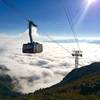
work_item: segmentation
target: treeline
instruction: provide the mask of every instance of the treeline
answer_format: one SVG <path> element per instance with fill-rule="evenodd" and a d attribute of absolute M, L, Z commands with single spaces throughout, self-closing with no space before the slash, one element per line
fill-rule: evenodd
<path fill-rule="evenodd" d="M 80 93 L 84 95 L 91 95 L 95 94 L 96 95 L 100 95 L 100 81 L 97 81 L 96 83 L 92 85 L 90 84 L 83 84 L 85 85 L 82 84 L 80 88 Z"/>

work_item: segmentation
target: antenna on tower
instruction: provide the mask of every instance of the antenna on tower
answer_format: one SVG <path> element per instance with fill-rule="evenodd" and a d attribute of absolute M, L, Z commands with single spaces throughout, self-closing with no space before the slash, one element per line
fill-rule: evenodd
<path fill-rule="evenodd" d="M 82 57 L 82 51 L 76 50 L 74 50 L 72 54 L 73 57 L 74 55 L 75 59 L 75 69 L 79 68 L 78 67 L 79 61 L 79 57 Z"/>

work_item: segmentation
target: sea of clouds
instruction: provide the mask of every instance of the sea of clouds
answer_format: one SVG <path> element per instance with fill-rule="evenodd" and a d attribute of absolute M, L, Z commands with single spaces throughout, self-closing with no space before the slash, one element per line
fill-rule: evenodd
<path fill-rule="evenodd" d="M 22 45 L 23 43 L 27 43 L 27 41 L 29 41 L 27 32 L 25 32 L 18 37 L 0 36 L 0 75 L 8 75 L 11 77 L 13 86 L 14 86 L 14 90 L 24 93 L 28 93 L 33 92 L 41 88 L 45 88 L 55 84 L 61 81 L 67 74 L 69 72 L 74 68 L 74 58 L 71 54 L 73 50 L 77 47 L 75 43 L 70 42 L 60 43 L 63 47 L 62 47 L 57 44 L 53 42 L 43 42 L 42 40 L 43 47 L 43 51 L 42 53 L 34 54 L 23 54 L 22 51 Z M 79 67 L 82 66 L 89 64 L 93 62 L 100 61 L 100 49 L 99 51 L 100 46 L 99 43 L 96 44 L 93 39 L 93 41 L 88 40 L 90 41 L 86 42 L 85 41 L 80 43 L 80 47 L 83 53 L 83 57 L 80 58 L 79 61 L 80 64 Z M 40 38 L 43 37 L 38 35 L 36 34 L 37 38 L 37 42 L 39 37 Z M 36 29 L 34 32 L 36 33 Z M 65 50 L 66 49 L 68 50 Z M 68 52 L 69 51 L 71 52 Z"/>

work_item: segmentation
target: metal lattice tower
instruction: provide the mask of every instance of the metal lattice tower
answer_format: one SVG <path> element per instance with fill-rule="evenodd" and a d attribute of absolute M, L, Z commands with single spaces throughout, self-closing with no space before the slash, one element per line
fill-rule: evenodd
<path fill-rule="evenodd" d="M 76 50 L 74 52 L 73 50 L 72 56 L 76 57 L 75 58 L 75 69 L 79 68 L 78 67 L 79 61 L 79 57 L 82 57 L 82 51 Z"/>

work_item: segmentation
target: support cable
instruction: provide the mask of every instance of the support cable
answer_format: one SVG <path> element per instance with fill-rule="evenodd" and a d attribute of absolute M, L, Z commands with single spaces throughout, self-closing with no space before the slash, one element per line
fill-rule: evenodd
<path fill-rule="evenodd" d="M 65 8 L 64 7 L 65 14 L 67 18 L 69 25 L 73 34 L 75 40 L 77 44 L 78 49 L 81 51 L 80 47 L 77 36 L 76 35 L 76 34 L 73 24 L 74 26 L 71 15 L 68 8 L 67 7 L 67 12 Z"/>
<path fill-rule="evenodd" d="M 18 14 L 19 15 L 24 19 L 22 20 L 28 21 L 28 18 L 23 14 L 22 13 L 22 12 L 17 9 L 14 5 L 10 3 L 5 0 L 1 0 L 7 7 L 12 9 L 14 13 Z"/>
<path fill-rule="evenodd" d="M 48 38 L 49 39 L 53 42 L 54 42 L 63 49 L 67 51 L 67 52 L 71 54 L 71 52 L 63 46 L 58 42 L 51 37 L 47 34 L 46 35 Z"/>

